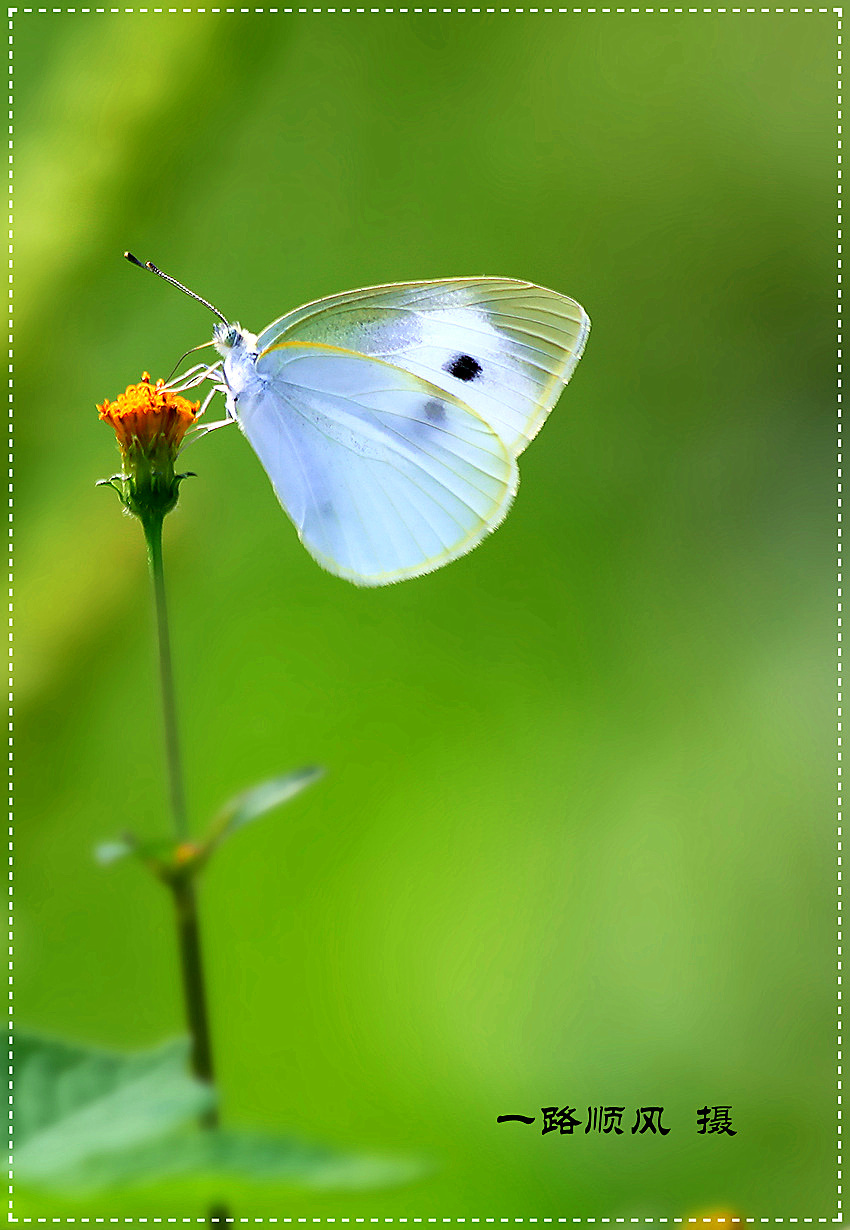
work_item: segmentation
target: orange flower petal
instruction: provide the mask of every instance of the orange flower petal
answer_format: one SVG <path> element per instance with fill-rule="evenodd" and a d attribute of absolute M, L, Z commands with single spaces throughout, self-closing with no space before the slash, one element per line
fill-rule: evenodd
<path fill-rule="evenodd" d="M 100 418 L 112 424 L 122 448 L 128 447 L 135 438 L 144 448 L 161 438 L 176 450 L 188 429 L 194 423 L 201 402 L 193 403 L 166 388 L 161 378 L 151 387 L 149 374 L 145 371 L 139 384 L 131 385 L 113 402 L 106 401 L 97 406 Z"/>

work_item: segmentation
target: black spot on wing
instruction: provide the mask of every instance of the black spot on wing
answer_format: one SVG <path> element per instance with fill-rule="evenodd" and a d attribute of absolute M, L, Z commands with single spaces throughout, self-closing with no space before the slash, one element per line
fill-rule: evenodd
<path fill-rule="evenodd" d="M 423 410 L 426 418 L 430 423 L 437 424 L 442 423 L 446 417 L 446 408 L 443 402 L 433 398 L 424 403 Z"/>
<path fill-rule="evenodd" d="M 457 354 L 444 365 L 444 370 L 456 378 L 466 382 L 476 379 L 482 373 L 482 366 L 473 356 L 466 354 Z"/>

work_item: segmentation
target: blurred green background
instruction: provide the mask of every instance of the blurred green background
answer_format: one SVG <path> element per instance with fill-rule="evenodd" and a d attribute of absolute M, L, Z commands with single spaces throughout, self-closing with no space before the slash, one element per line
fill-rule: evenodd
<path fill-rule="evenodd" d="M 522 459 L 522 488 L 506 524 L 473 553 L 434 576 L 364 592 L 320 571 L 298 542 L 253 454 L 235 429 L 215 433 L 187 454 L 194 478 L 166 526 L 166 553 L 189 800 L 196 829 L 230 794 L 271 773 L 317 761 L 327 779 L 226 846 L 204 879 L 202 905 L 216 1051 L 227 1121 L 430 1163 L 424 1178 L 405 1187 L 357 1194 L 307 1194 L 234 1182 L 224 1186 L 237 1216 L 434 1217 L 685 1216 L 721 1206 L 743 1216 L 832 1216 L 835 1210 L 834 463 L 834 14 L 131 13 L 21 13 L 14 19 L 17 639 L 15 1012 L 18 1023 L 109 1047 L 144 1047 L 183 1030 L 169 900 L 136 866 L 96 867 L 92 847 L 126 828 L 154 836 L 168 825 L 142 532 L 94 482 L 117 469 L 115 439 L 94 408 L 148 371 L 165 376 L 183 350 L 211 336 L 208 312 L 120 259 L 126 247 L 156 262 L 254 331 L 305 300 L 372 282 L 482 274 L 525 277 L 576 297 L 594 321 L 585 357 L 542 433 Z M 177 1183 L 76 1203 L 19 1192 L 16 1215 L 197 1215 L 207 1190 Z M 495 1117 L 553 1106 L 625 1105 L 625 1136 L 546 1134 Z M 730 1104 L 737 1137 L 696 1135 L 695 1110 Z M 631 1136 L 635 1105 L 663 1104 L 668 1137 Z"/>

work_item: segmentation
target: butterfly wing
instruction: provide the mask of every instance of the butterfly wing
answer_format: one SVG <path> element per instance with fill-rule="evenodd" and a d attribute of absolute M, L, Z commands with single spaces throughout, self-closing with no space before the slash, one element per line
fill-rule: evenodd
<path fill-rule="evenodd" d="M 429 572 L 470 550 L 506 516 L 518 482 L 516 463 L 495 432 L 458 398 L 414 374 L 364 355 L 324 345 L 284 341 L 264 350 L 256 361 L 257 380 L 238 396 L 237 419 L 271 479 L 278 496 L 309 552 L 328 570 L 360 585 L 379 586 Z"/>
<path fill-rule="evenodd" d="M 495 278 L 473 278 L 388 285 L 351 291 L 305 305 L 270 325 L 257 339 L 260 352 L 276 343 L 301 341 L 345 348 L 392 364 L 461 399 L 498 434 L 508 452 L 517 457 L 541 427 L 576 366 L 586 342 L 591 322 L 580 305 L 570 298 L 527 282 Z"/>

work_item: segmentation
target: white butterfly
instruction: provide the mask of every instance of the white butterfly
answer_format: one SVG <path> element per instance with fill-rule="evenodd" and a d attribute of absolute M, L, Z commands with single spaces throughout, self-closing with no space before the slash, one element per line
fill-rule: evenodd
<path fill-rule="evenodd" d="M 224 318 L 214 329 L 214 344 L 223 361 L 203 370 L 226 395 L 227 408 L 256 452 L 303 544 L 323 568 L 360 586 L 378 586 L 427 573 L 470 551 L 505 518 L 518 486 L 517 457 L 537 433 L 570 377 L 584 349 L 591 322 L 580 305 L 568 297 L 523 281 L 484 277 L 394 284 L 350 291 L 308 304 L 280 318 L 256 336 Z"/>

